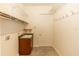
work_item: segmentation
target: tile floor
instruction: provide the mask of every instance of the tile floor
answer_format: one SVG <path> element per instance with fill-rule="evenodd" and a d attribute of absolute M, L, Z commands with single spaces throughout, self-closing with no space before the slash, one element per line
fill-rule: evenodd
<path fill-rule="evenodd" d="M 58 56 L 58 55 L 54 48 L 50 47 L 34 47 L 30 55 L 31 56 Z"/>

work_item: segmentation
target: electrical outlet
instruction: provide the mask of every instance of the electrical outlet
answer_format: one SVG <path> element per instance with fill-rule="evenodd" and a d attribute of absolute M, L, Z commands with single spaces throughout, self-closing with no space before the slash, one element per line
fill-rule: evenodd
<path fill-rule="evenodd" d="M 10 38 L 10 36 L 8 36 L 7 35 L 6 40 L 9 40 Z"/>

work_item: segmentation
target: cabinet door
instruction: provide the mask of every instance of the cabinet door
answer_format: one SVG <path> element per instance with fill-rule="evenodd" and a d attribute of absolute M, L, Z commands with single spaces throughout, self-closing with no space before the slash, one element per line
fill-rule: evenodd
<path fill-rule="evenodd" d="M 26 55 L 30 54 L 31 50 L 31 46 L 32 42 L 31 44 L 31 39 L 25 38 L 23 38 L 19 40 L 19 54 L 22 55 Z"/>

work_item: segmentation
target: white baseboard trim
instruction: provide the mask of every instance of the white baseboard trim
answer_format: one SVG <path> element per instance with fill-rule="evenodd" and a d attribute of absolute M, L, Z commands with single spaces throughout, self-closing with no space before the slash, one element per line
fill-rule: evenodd
<path fill-rule="evenodd" d="M 50 45 L 35 45 L 32 47 L 36 47 L 45 46 L 53 47 Z"/>
<path fill-rule="evenodd" d="M 63 56 L 62 55 L 57 48 L 53 45 L 52 47 L 55 49 L 59 56 Z"/>
<path fill-rule="evenodd" d="M 18 56 L 19 56 L 19 52 L 18 54 L 15 55 Z"/>
<path fill-rule="evenodd" d="M 34 45 L 33 47 L 40 47 L 38 45 Z"/>

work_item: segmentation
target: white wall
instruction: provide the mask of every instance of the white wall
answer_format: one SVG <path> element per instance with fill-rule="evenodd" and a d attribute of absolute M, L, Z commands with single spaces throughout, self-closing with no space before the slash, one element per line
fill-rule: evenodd
<path fill-rule="evenodd" d="M 0 31 L 1 31 L 0 35 L 10 34 L 11 33 L 15 33 L 23 30 L 24 27 L 25 29 L 25 24 L 17 20 L 18 21 L 15 20 L 2 18 L 0 16 L 1 21 L 0 19 L 0 27 L 1 27 Z"/>
<path fill-rule="evenodd" d="M 5 56 L 9 56 L 13 55 L 11 56 L 16 55 L 14 56 L 18 55 L 18 36 L 23 33 L 23 30 L 25 27 L 24 28 L 25 24 L 21 23 L 21 22 L 8 19 L 7 19 L 0 17 L 0 49 L 1 47 L 0 52 L 1 54 L 0 55 Z M 7 38 L 9 35 L 9 40 L 7 40 Z"/>
<path fill-rule="evenodd" d="M 0 49 L 0 57 L 1 55 L 1 47 Z M 1 46 L 1 40 L 0 41 L 0 48 Z M 1 35 L 0 38 L 1 39 Z"/>
<path fill-rule="evenodd" d="M 25 10 L 27 14 L 28 12 L 29 15 L 29 19 L 28 17 L 29 21 L 28 21 L 31 26 L 33 30 L 34 36 L 34 40 L 33 38 L 34 42 L 33 40 L 34 47 L 39 46 L 52 46 L 53 42 L 53 19 L 52 15 L 40 15 L 43 13 L 48 13 L 51 8 L 51 6 L 39 6 L 41 5 L 35 6 L 36 5 L 32 6 L 26 6 Z"/>
<path fill-rule="evenodd" d="M 54 25 L 54 45 L 53 45 L 57 50 L 60 56 L 61 55 L 68 55 L 66 56 L 72 55 L 70 56 L 75 55 L 77 55 L 75 56 L 79 55 L 79 5 L 75 4 L 68 4 L 64 6 L 62 8 L 56 12 L 54 16 L 55 16 Z"/>
<path fill-rule="evenodd" d="M 52 21 L 53 18 L 49 15 L 37 15 L 39 16 L 35 16 L 35 18 L 32 18 L 31 23 L 33 25 L 34 39 L 34 46 L 52 46 L 53 41 L 52 43 L 53 39 L 53 19 Z"/>
<path fill-rule="evenodd" d="M 22 20 L 27 20 L 28 16 L 24 11 L 22 5 L 23 4 L 17 3 L 0 3 L 0 12 L 3 12 L 12 16 L 13 16 Z"/>

